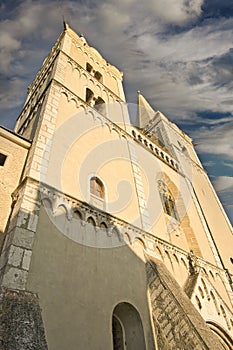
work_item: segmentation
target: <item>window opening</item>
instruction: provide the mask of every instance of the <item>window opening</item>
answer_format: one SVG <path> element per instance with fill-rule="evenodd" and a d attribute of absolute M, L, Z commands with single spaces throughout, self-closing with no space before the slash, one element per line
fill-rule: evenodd
<path fill-rule="evenodd" d="M 92 101 L 94 94 L 88 87 L 86 90 L 86 102 L 89 103 Z"/>
<path fill-rule="evenodd" d="M 102 82 L 103 78 L 102 80 L 102 74 L 100 72 L 96 71 L 94 75 L 94 76 L 98 81 Z"/>
<path fill-rule="evenodd" d="M 112 319 L 112 332 L 113 350 L 132 350 L 130 349 L 139 350 L 146 350 L 144 335 L 143 326 L 140 315 L 136 309 L 130 304 L 125 302 L 123 303 L 119 303 L 115 308 L 113 312 Z"/>
<path fill-rule="evenodd" d="M 0 166 L 4 166 L 7 156 L 5 154 L 1 153 L 0 154 Z"/>
<path fill-rule="evenodd" d="M 159 190 L 161 199 L 165 213 L 172 217 L 178 221 L 179 219 L 178 213 L 176 208 L 175 201 L 166 185 L 165 185 L 163 181 L 160 181 L 159 184 Z"/>
<path fill-rule="evenodd" d="M 93 195 L 102 199 L 104 199 L 104 186 L 102 182 L 96 177 L 92 177 L 90 183 L 90 193 Z"/>
<path fill-rule="evenodd" d="M 195 295 L 195 299 L 199 309 L 200 309 L 201 311 L 202 307 L 201 303 L 198 297 L 196 296 Z"/>
<path fill-rule="evenodd" d="M 105 114 L 105 101 L 100 97 L 98 97 L 95 102 L 94 108 L 100 113 L 103 114 Z"/>
<path fill-rule="evenodd" d="M 86 70 L 89 72 L 91 72 L 93 68 L 89 63 L 86 63 Z"/>

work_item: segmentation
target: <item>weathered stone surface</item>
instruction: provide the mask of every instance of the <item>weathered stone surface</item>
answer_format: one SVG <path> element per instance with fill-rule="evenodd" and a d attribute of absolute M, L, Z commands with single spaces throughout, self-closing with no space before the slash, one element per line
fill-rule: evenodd
<path fill-rule="evenodd" d="M 47 350 L 47 347 L 41 315 L 38 298 L 35 294 L 29 292 L 4 289 L 0 289 L 0 350 Z"/>
<path fill-rule="evenodd" d="M 13 238 L 12 243 L 16 245 L 17 246 L 21 246 L 28 249 L 31 249 L 34 241 L 34 232 L 23 228 L 16 227 L 15 229 Z"/>
<path fill-rule="evenodd" d="M 22 248 L 12 245 L 10 248 L 9 254 L 8 261 L 9 264 L 14 266 L 17 267 L 21 265 L 22 258 L 24 251 Z"/>
<path fill-rule="evenodd" d="M 22 268 L 26 270 L 29 270 L 31 259 L 32 251 L 30 250 L 25 250 L 24 253 L 22 265 Z"/>
<path fill-rule="evenodd" d="M 5 272 L 2 281 L 2 285 L 9 288 L 19 289 L 24 290 L 25 288 L 28 272 L 29 271 L 23 270 L 20 268 L 8 266 L 7 267 L 4 272 Z"/>
<path fill-rule="evenodd" d="M 158 345 L 159 350 L 178 350 L 223 350 L 223 347 L 204 321 L 187 296 L 169 272 L 161 261 L 153 259 L 149 259 L 146 265 L 148 284 L 152 308 L 154 327 L 156 329 Z"/>

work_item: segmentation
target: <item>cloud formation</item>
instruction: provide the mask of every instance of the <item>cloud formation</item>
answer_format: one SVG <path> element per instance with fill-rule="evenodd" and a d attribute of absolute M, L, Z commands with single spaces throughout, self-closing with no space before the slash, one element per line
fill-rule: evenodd
<path fill-rule="evenodd" d="M 62 30 L 62 15 L 77 33 L 83 33 L 89 43 L 98 49 L 106 59 L 123 71 L 127 98 L 129 102 L 136 102 L 136 91 L 140 89 L 155 109 L 159 109 L 172 120 L 182 126 L 183 130 L 188 132 L 198 145 L 199 154 L 215 155 L 226 161 L 228 166 L 223 166 L 220 175 L 224 176 L 224 169 L 228 169 L 233 162 L 232 106 L 233 68 L 233 9 L 232 0 L 161 0 L 141 2 L 134 0 L 84 0 L 38 0 L 12 1 L 1 1 L 0 28 L 0 75 L 1 83 L 0 94 L 2 122 L 7 126 L 12 127 L 26 95 L 26 90 L 45 57 Z M 210 166 L 212 172 L 216 167 Z M 214 111 L 215 117 L 211 117 Z"/>
<path fill-rule="evenodd" d="M 202 153 L 206 153 L 218 155 L 224 155 L 225 159 L 233 161 L 233 122 L 232 120 L 229 122 L 227 122 L 222 125 L 215 125 L 210 127 L 208 126 L 204 126 L 194 132 L 193 135 L 199 144 L 197 146 L 198 151 Z"/>
<path fill-rule="evenodd" d="M 217 191 L 223 191 L 230 188 L 233 188 L 233 177 L 225 176 L 221 176 L 217 178 L 214 182 L 215 187 Z"/>

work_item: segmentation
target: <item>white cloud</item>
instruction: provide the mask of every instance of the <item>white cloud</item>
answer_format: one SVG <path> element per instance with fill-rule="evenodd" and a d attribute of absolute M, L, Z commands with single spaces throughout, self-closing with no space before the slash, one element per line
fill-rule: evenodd
<path fill-rule="evenodd" d="M 194 132 L 193 131 L 193 136 L 194 140 L 198 143 L 197 150 L 201 153 L 206 153 L 218 155 L 224 155 L 225 159 L 231 160 L 233 163 L 233 123 L 232 121 L 223 125 L 217 126 L 210 128 L 206 127 L 202 127 Z"/>
<path fill-rule="evenodd" d="M 202 13 L 203 0 L 148 0 L 144 2 L 136 0 L 81 1 L 43 0 L 26 0 L 19 3 L 12 16 L 0 22 L 0 69 L 5 79 L 2 83 L 0 91 L 1 108 L 9 109 L 22 104 L 22 98 L 41 63 L 62 30 L 62 19 L 63 15 L 73 29 L 84 34 L 88 42 L 99 50 L 105 58 L 125 73 L 126 92 L 130 102 L 136 101 L 136 91 L 140 89 L 155 109 L 159 109 L 171 119 L 189 123 L 193 128 L 192 136 L 197 143 L 199 152 L 220 155 L 229 161 L 233 162 L 233 128 L 230 116 L 222 118 L 220 124 L 218 119 L 205 119 L 205 126 L 196 132 L 195 123 L 201 122 L 202 118 L 197 116 L 198 111 L 232 112 L 233 98 L 231 93 L 233 86 L 233 73 L 232 69 L 233 59 L 233 18 L 210 19 L 197 23 Z M 216 185 L 219 190 L 231 182 L 227 177 L 216 180 Z M 180 30 L 170 32 L 171 26 Z M 7 7 L 1 6 L 3 12 Z"/>
<path fill-rule="evenodd" d="M 224 207 L 229 218 L 232 223 L 233 221 L 233 205 L 232 201 L 233 193 L 233 175 L 232 177 L 226 176 L 218 176 L 220 177 L 216 177 L 213 183 L 214 186 Z"/>
<path fill-rule="evenodd" d="M 181 0 L 160 0 L 154 1 L 150 1 L 152 9 L 154 10 L 152 13 L 161 19 L 165 22 L 170 23 L 182 24 L 191 20 L 197 17 L 201 14 L 201 7 L 204 1 L 205 0 L 187 0 L 189 1 Z"/>
<path fill-rule="evenodd" d="M 233 177 L 225 176 L 220 176 L 215 179 L 213 183 L 214 183 L 215 189 L 220 192 L 221 191 L 223 191 L 231 189 L 233 190 Z"/>

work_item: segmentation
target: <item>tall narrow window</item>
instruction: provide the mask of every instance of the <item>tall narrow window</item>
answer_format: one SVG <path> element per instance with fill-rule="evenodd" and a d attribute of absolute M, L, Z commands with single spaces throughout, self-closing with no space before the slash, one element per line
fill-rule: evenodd
<path fill-rule="evenodd" d="M 7 156 L 5 154 L 1 153 L 0 154 L 0 166 L 4 166 Z"/>
<path fill-rule="evenodd" d="M 104 186 L 102 182 L 99 178 L 94 176 L 94 177 L 91 178 L 90 183 L 90 203 L 96 207 L 97 207 L 104 210 L 105 208 L 105 193 Z"/>
<path fill-rule="evenodd" d="M 89 103 L 92 101 L 94 94 L 89 88 L 86 88 L 86 102 Z"/>
<path fill-rule="evenodd" d="M 160 195 L 164 210 L 165 213 L 170 216 L 177 220 L 179 220 L 179 218 L 175 203 L 175 201 L 172 195 L 166 185 L 163 181 L 159 181 L 159 184 L 158 184 Z"/>
<path fill-rule="evenodd" d="M 86 70 L 89 72 L 91 72 L 93 68 L 89 63 L 86 63 Z"/>
<path fill-rule="evenodd" d="M 101 180 L 96 177 L 92 177 L 91 179 L 90 186 L 90 190 L 91 194 L 96 196 L 97 197 L 104 199 L 104 187 L 102 182 L 101 181 Z"/>
<path fill-rule="evenodd" d="M 103 78 L 102 80 L 102 74 L 100 72 L 96 71 L 94 75 L 94 76 L 98 81 L 102 82 Z"/>
<path fill-rule="evenodd" d="M 98 97 L 95 102 L 94 108 L 100 113 L 103 114 L 105 114 L 105 102 L 102 98 Z"/>

